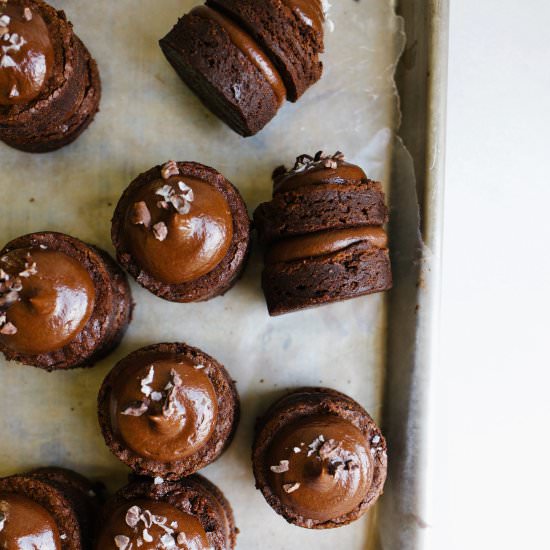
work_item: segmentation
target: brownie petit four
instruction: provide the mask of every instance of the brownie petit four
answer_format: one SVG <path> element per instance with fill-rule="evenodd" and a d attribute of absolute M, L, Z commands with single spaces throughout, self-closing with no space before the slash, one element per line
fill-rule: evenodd
<path fill-rule="evenodd" d="M 58 468 L 44 468 L 24 475 L 17 475 L 0 479 L 0 548 L 15 550 L 37 549 L 44 550 L 78 550 L 92 548 L 94 530 L 101 501 L 96 491 L 96 486 L 75 472 Z"/>
<path fill-rule="evenodd" d="M 162 479 L 177 479 L 194 473 L 217 459 L 230 444 L 239 419 L 239 398 L 235 385 L 225 368 L 210 356 L 195 348 L 180 343 L 152 345 L 136 351 L 120 361 L 106 377 L 99 392 L 98 403 L 99 422 L 106 443 L 111 451 L 137 474 Z"/>
<path fill-rule="evenodd" d="M 196 7 L 181 18 L 174 27 L 160 42 L 165 56 L 182 79 L 210 110 L 240 135 L 249 136 L 256 134 L 273 118 L 286 99 L 294 102 L 312 85 L 321 78 L 322 64 L 318 57 L 324 50 L 324 4 L 319 0 L 208 0 L 205 5 Z"/>
<path fill-rule="evenodd" d="M 329 156 L 319 152 L 315 156 L 303 155 L 298 158 L 293 168 L 288 170 L 284 167 L 277 168 L 273 175 L 273 199 L 260 205 L 254 213 L 255 224 L 266 250 L 262 284 L 269 312 L 273 316 L 386 290 L 392 287 L 391 265 L 387 245 L 387 236 L 383 226 L 389 219 L 381 183 L 369 180 L 361 167 L 346 162 L 342 153 Z"/>
<path fill-rule="evenodd" d="M 130 321 L 133 306 L 130 288 L 123 272 L 104 251 L 70 236 L 53 232 L 41 232 L 20 237 L 7 244 L 0 252 L 0 350 L 7 359 L 42 368 L 48 371 L 92 366 L 119 344 Z"/>
<path fill-rule="evenodd" d="M 387 452 L 386 443 L 379 429 L 365 410 L 351 398 L 334 390 L 321 388 L 303 388 L 277 401 L 258 422 L 253 449 L 253 468 L 257 486 L 271 507 L 291 524 L 312 529 L 323 529 L 343 526 L 361 517 L 376 501 L 382 493 L 387 473 Z"/>
<path fill-rule="evenodd" d="M 25 151 L 39 153 L 53 151 L 74 141 L 90 124 L 98 110 L 101 93 L 101 86 L 97 65 L 86 48 L 74 32 L 63 11 L 58 11 L 40 0 L 2 0 L 0 4 L 0 139 L 10 146 Z"/>
<path fill-rule="evenodd" d="M 116 208 L 112 223 L 112 240 L 116 249 L 118 260 L 141 285 L 159 297 L 176 302 L 191 302 L 207 300 L 223 294 L 233 286 L 241 274 L 248 256 L 250 241 L 250 222 L 245 204 L 237 189 L 216 170 L 197 163 L 171 161 L 161 166 L 157 166 L 137 177 L 124 192 Z"/>
<path fill-rule="evenodd" d="M 96 550 L 224 550 L 231 550 L 235 548 L 237 532 L 231 507 L 223 494 L 217 487 L 202 476 L 194 475 L 179 481 L 156 484 L 142 479 L 135 481 L 118 491 L 105 507 L 102 526 L 97 539 Z"/>

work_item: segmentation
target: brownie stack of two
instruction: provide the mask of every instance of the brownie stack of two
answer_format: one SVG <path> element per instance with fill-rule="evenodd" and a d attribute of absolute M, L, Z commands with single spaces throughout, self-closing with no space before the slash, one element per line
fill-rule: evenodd
<path fill-rule="evenodd" d="M 281 166 L 273 174 L 273 199 L 257 208 L 254 218 L 260 237 L 266 247 L 265 266 L 262 278 L 262 284 L 270 314 L 275 315 L 388 290 L 392 285 L 391 265 L 387 245 L 387 236 L 383 226 L 388 220 L 388 212 L 381 184 L 369 179 L 360 167 L 346 162 L 343 154 L 337 153 L 331 156 L 319 152 L 315 156 L 300 155 L 291 171 Z"/>

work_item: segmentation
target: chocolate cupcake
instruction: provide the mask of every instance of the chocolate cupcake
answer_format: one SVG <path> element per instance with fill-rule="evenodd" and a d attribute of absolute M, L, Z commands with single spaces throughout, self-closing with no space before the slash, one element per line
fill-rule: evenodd
<path fill-rule="evenodd" d="M 67 235 L 53 232 L 43 232 L 26 235 L 11 241 L 0 252 L 0 350 L 7 359 L 42 368 L 49 371 L 92 366 L 118 345 L 131 319 L 132 305 L 131 292 L 125 275 L 106 252 Z"/>
<path fill-rule="evenodd" d="M 273 509 L 290 523 L 310 529 L 323 529 L 343 526 L 361 517 L 376 501 L 382 493 L 387 471 L 386 443 L 379 429 L 365 410 L 351 398 L 334 390 L 322 388 L 302 388 L 278 400 L 257 423 L 253 452 L 253 468 L 257 486 Z"/>
<path fill-rule="evenodd" d="M 216 170 L 197 163 L 171 161 L 162 166 L 157 166 L 137 177 L 124 192 L 116 208 L 112 222 L 112 240 L 117 251 L 117 259 L 141 285 L 159 297 L 176 302 L 204 301 L 223 294 L 233 286 L 241 274 L 248 256 L 250 241 L 250 223 L 246 207 L 237 189 Z"/>
<path fill-rule="evenodd" d="M 99 533 L 95 549 L 100 550 L 154 550 L 161 549 L 230 550 L 235 548 L 237 532 L 231 507 L 220 490 L 202 476 L 196 475 L 177 482 L 165 482 L 159 485 L 142 480 L 131 483 L 119 491 L 107 504 L 103 514 L 103 526 Z"/>
<path fill-rule="evenodd" d="M 148 346 L 132 353 L 117 364 L 103 382 L 98 399 L 99 421 L 106 443 L 112 452 L 139 475 L 173 480 L 192 474 L 216 460 L 224 451 L 231 441 L 239 419 L 239 399 L 235 385 L 224 367 L 211 357 L 199 350 L 183 344 L 175 343 Z"/>
<path fill-rule="evenodd" d="M 92 539 L 100 503 L 95 486 L 85 478 L 74 472 L 58 468 L 45 468 L 23 475 L 17 475 L 0 479 L 0 547 L 9 549 L 38 548 L 42 550 L 78 550 L 91 548 Z"/>
<path fill-rule="evenodd" d="M 210 110 L 240 135 L 249 136 L 256 134 L 274 117 L 286 98 L 295 101 L 322 76 L 322 65 L 318 57 L 324 48 L 324 12 L 321 0 L 208 0 L 205 6 L 199 6 L 180 19 L 174 27 L 160 42 L 164 54 L 178 74 Z"/>
<path fill-rule="evenodd" d="M 265 265 L 262 282 L 269 313 L 274 316 L 306 308 L 343 300 L 390 289 L 392 285 L 391 266 L 386 235 L 383 226 L 389 219 L 381 184 L 370 180 L 360 167 L 346 162 L 341 152 L 329 157 L 320 152 L 314 156 L 304 155 L 298 157 L 295 166 L 290 170 L 280 166 L 273 174 L 273 198 L 270 202 L 261 204 L 254 213 L 254 220 L 262 242 L 266 245 Z"/>
<path fill-rule="evenodd" d="M 0 45 L 2 54 L 0 58 L 0 139 L 11 146 L 24 151 L 41 153 L 55 150 L 74 141 L 90 124 L 98 110 L 101 93 L 101 86 L 97 65 L 86 48 L 74 32 L 64 13 L 39 0 L 4 0 L 0 5 Z"/>

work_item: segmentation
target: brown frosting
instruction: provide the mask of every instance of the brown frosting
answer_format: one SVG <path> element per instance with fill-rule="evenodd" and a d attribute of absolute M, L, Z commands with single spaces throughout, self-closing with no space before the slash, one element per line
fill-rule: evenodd
<path fill-rule="evenodd" d="M 315 156 L 303 155 L 297 158 L 295 166 L 291 170 L 281 167 L 275 170 L 273 177 L 274 194 L 292 191 L 309 185 L 332 184 L 337 185 L 353 183 L 367 179 L 365 172 L 358 166 L 346 162 L 342 153 L 337 152 L 333 157 L 319 152 Z"/>
<path fill-rule="evenodd" d="M 385 248 L 387 244 L 387 235 L 383 228 L 376 226 L 365 226 L 354 228 L 324 231 L 286 239 L 273 244 L 266 255 L 266 265 L 281 262 L 287 262 L 305 258 L 317 257 L 337 252 L 362 241 L 367 241 L 376 248 Z"/>
<path fill-rule="evenodd" d="M 189 360 L 176 354 L 151 352 L 131 361 L 121 372 L 113 384 L 110 399 L 110 414 L 113 432 L 124 441 L 127 446 L 140 456 L 164 463 L 181 460 L 197 452 L 206 445 L 213 433 L 218 415 L 217 397 L 212 383 L 201 365 L 196 365 Z"/>
<path fill-rule="evenodd" d="M 283 0 L 284 5 L 285 4 L 293 10 L 307 26 L 313 27 L 317 32 L 321 33 L 323 30 L 323 24 L 325 20 L 325 16 L 321 0 Z"/>
<path fill-rule="evenodd" d="M 53 46 L 47 26 L 41 15 L 31 8 L 9 3 L 0 5 L 0 105 L 10 106 L 28 103 L 39 96 L 52 71 L 55 57 Z"/>
<path fill-rule="evenodd" d="M 74 259 L 59 251 L 35 248 L 14 250 L 0 258 L 0 340 L 3 345 L 19 353 L 35 355 L 42 353 L 48 353 L 62 348 L 74 339 L 82 330 L 90 318 L 95 305 L 95 287 L 88 271 Z"/>
<path fill-rule="evenodd" d="M 43 507 L 34 501 L 24 496 L 15 494 L 0 494 L 0 548 L 11 550 L 27 550 L 37 548 L 41 550 L 61 550 L 61 541 L 57 525 L 51 514 Z"/>
<path fill-rule="evenodd" d="M 191 11 L 191 14 L 210 19 L 218 23 L 227 33 L 235 46 L 241 50 L 264 76 L 271 86 L 278 100 L 279 107 L 286 100 L 286 89 L 279 73 L 269 58 L 251 36 L 246 33 L 228 18 L 209 7 L 205 6 L 198 6 Z"/>
<path fill-rule="evenodd" d="M 96 546 L 97 550 L 143 550 L 176 549 L 211 550 L 212 546 L 210 545 L 204 528 L 198 518 L 180 510 L 174 506 L 164 502 L 149 500 L 134 500 L 126 503 L 114 512 L 100 535 Z"/>
<path fill-rule="evenodd" d="M 351 423 L 337 416 L 327 414 L 312 416 L 304 416 L 284 427 L 274 438 L 266 454 L 269 484 L 282 503 L 304 518 L 321 521 L 328 521 L 351 512 L 366 498 L 373 478 L 373 464 L 367 440 L 360 430 Z"/>
<path fill-rule="evenodd" d="M 141 267 L 158 280 L 167 284 L 179 284 L 195 280 L 211 272 L 225 257 L 231 245 L 233 237 L 233 220 L 231 211 L 226 199 L 216 188 L 204 181 L 191 177 L 172 176 L 166 179 L 160 179 L 143 186 L 132 196 L 124 221 L 124 236 L 127 247 Z"/>

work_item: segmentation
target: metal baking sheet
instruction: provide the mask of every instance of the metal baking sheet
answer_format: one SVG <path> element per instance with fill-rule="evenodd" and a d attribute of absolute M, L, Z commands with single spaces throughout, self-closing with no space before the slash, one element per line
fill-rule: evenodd
<path fill-rule="evenodd" d="M 415 305 L 419 266 L 418 204 L 411 158 L 395 134 L 401 118 L 394 76 L 396 65 L 405 44 L 404 20 L 396 14 L 393 0 L 335 0 L 329 14 L 335 30 L 327 33 L 326 76 L 296 104 L 287 104 L 272 123 L 256 137 L 243 140 L 212 116 L 179 80 L 162 55 L 157 43 L 181 15 L 199 2 L 191 0 L 129 0 L 82 2 L 75 0 L 51 0 L 54 6 L 64 10 L 99 63 L 103 84 L 101 112 L 89 130 L 72 146 L 46 156 L 32 156 L 0 146 L 3 199 L 0 204 L 0 232 L 3 242 L 28 232 L 42 230 L 63 231 L 113 252 L 109 239 L 110 217 L 121 192 L 137 174 L 165 160 L 197 160 L 221 170 L 241 191 L 251 211 L 271 194 L 271 169 L 303 152 L 343 150 L 350 160 L 363 166 L 371 178 L 383 181 L 392 207 L 393 222 L 390 228 L 398 288 L 389 296 L 376 295 L 273 319 L 268 317 L 260 287 L 261 253 L 256 246 L 244 278 L 225 296 L 203 304 L 180 305 L 162 301 L 133 284 L 136 316 L 120 349 L 91 370 L 49 374 L 0 360 L 0 476 L 42 465 L 63 465 L 105 482 L 112 491 L 124 484 L 129 471 L 109 453 L 100 435 L 96 415 L 96 395 L 102 379 L 117 360 L 141 346 L 161 341 L 183 341 L 201 348 L 224 363 L 237 382 L 242 401 L 242 419 L 234 444 L 219 461 L 201 472 L 218 484 L 232 503 L 240 531 L 239 550 L 266 549 L 403 549 L 420 547 L 413 541 L 409 515 L 420 515 L 422 506 L 417 499 L 420 465 L 403 470 L 401 453 L 391 454 L 389 487 L 379 506 L 360 521 L 338 530 L 319 532 L 292 527 L 272 511 L 255 488 L 249 458 L 254 419 L 277 397 L 296 386 L 324 384 L 358 399 L 387 430 L 391 449 L 422 454 L 405 436 L 412 416 L 417 423 L 422 415 L 397 404 L 414 400 L 414 384 L 406 376 L 392 395 L 388 391 L 424 343 L 418 340 L 418 321 L 407 312 Z M 385 349 L 401 325 L 408 331 L 410 347 L 401 350 L 403 362 Z"/>

